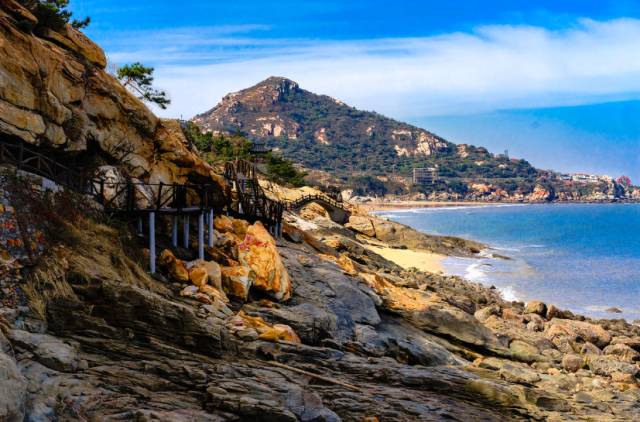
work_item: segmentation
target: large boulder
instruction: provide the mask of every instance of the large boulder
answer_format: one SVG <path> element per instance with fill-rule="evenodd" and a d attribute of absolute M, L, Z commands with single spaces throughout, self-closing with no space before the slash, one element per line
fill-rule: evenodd
<path fill-rule="evenodd" d="M 524 310 L 525 313 L 536 314 L 541 316 L 545 316 L 547 311 L 547 307 L 545 303 L 544 303 L 540 301 L 534 300 L 527 303 Z"/>
<path fill-rule="evenodd" d="M 250 271 L 248 267 L 242 266 L 234 266 L 230 267 L 222 267 L 221 271 L 223 291 L 229 296 L 245 301 L 248 297 L 250 288 L 252 284 L 252 281 L 250 277 Z"/>
<path fill-rule="evenodd" d="M 375 237 L 376 233 L 370 217 L 356 215 L 352 215 L 349 219 L 348 223 L 344 226 L 358 233 L 371 237 Z"/>
<path fill-rule="evenodd" d="M 254 288 L 260 290 L 278 300 L 286 300 L 290 298 L 291 294 L 291 281 L 288 273 L 277 250 L 275 241 L 273 238 L 261 223 L 258 222 L 248 227 L 243 241 L 238 247 L 238 256 L 240 263 L 250 270 L 250 277 Z"/>
<path fill-rule="evenodd" d="M 550 321 L 546 332 L 546 336 L 551 339 L 556 339 L 564 337 L 573 342 L 578 343 L 584 343 L 588 342 L 592 343 L 598 347 L 603 348 L 611 342 L 611 336 L 608 331 L 598 325 L 592 324 L 587 322 L 555 318 Z"/>
<path fill-rule="evenodd" d="M 417 312 L 412 313 L 411 318 L 417 326 L 424 330 L 455 339 L 460 342 L 473 346 L 495 351 L 500 350 L 504 352 L 504 347 L 493 333 L 473 316 L 449 304 L 436 294 L 432 294 L 429 298 Z"/>

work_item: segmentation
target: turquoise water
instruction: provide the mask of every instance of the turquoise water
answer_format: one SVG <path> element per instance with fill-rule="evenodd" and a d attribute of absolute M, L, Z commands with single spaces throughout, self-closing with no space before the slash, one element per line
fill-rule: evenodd
<path fill-rule="evenodd" d="M 596 317 L 640 319 L 640 204 L 554 204 L 550 205 L 507 205 L 434 209 L 422 209 L 378 213 L 428 233 L 457 236 L 481 241 L 491 246 L 481 259 L 448 258 L 445 262 L 446 271 L 484 284 L 496 286 L 507 300 L 541 300 L 586 315 Z M 622 310 L 623 314 L 612 314 L 604 311 L 612 306 Z M 513 260 L 504 260 L 491 257 L 492 254 L 506 255 Z"/>

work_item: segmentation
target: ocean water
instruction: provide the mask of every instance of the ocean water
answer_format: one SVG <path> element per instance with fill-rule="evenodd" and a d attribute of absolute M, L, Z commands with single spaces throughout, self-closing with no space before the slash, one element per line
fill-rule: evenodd
<path fill-rule="evenodd" d="M 449 258 L 444 261 L 446 271 L 488 285 L 495 285 L 507 300 L 541 300 L 578 313 L 594 317 L 640 319 L 640 204 L 553 204 L 549 205 L 508 205 L 419 209 L 377 213 L 427 233 L 457 236 L 480 241 L 490 246 L 481 259 Z M 605 312 L 610 307 L 619 308 L 624 313 L 616 314 Z M 507 256 L 512 260 L 496 259 L 495 254 Z"/>

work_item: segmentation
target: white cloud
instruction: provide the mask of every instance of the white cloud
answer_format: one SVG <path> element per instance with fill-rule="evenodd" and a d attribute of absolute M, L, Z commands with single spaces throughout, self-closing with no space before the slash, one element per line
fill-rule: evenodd
<path fill-rule="evenodd" d="M 182 30 L 165 34 L 146 44 L 114 42 L 107 46 L 109 56 L 117 62 L 139 60 L 157 63 L 157 84 L 171 93 L 173 104 L 165 115 L 190 117 L 215 105 L 226 93 L 248 87 L 271 75 L 286 76 L 299 82 L 304 89 L 337 97 L 360 108 L 378 111 L 399 118 L 443 114 L 475 112 L 514 107 L 552 106 L 598 102 L 606 99 L 637 98 L 640 90 L 640 20 L 628 19 L 597 21 L 584 19 L 565 29 L 551 30 L 539 27 L 502 25 L 480 27 L 469 33 L 453 33 L 430 37 L 341 41 L 277 40 L 250 37 L 250 31 L 268 28 L 248 27 L 241 38 L 233 28 L 225 31 Z"/>

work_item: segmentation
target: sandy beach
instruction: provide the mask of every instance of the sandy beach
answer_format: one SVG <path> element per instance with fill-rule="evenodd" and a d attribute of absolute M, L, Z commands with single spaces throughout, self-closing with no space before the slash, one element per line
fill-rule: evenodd
<path fill-rule="evenodd" d="M 420 251 L 407 249 L 400 249 L 381 246 L 366 245 L 367 248 L 400 266 L 406 269 L 415 268 L 422 271 L 433 273 L 444 272 L 444 268 L 442 262 L 446 257 L 445 255 L 441 255 L 424 251 Z"/>

